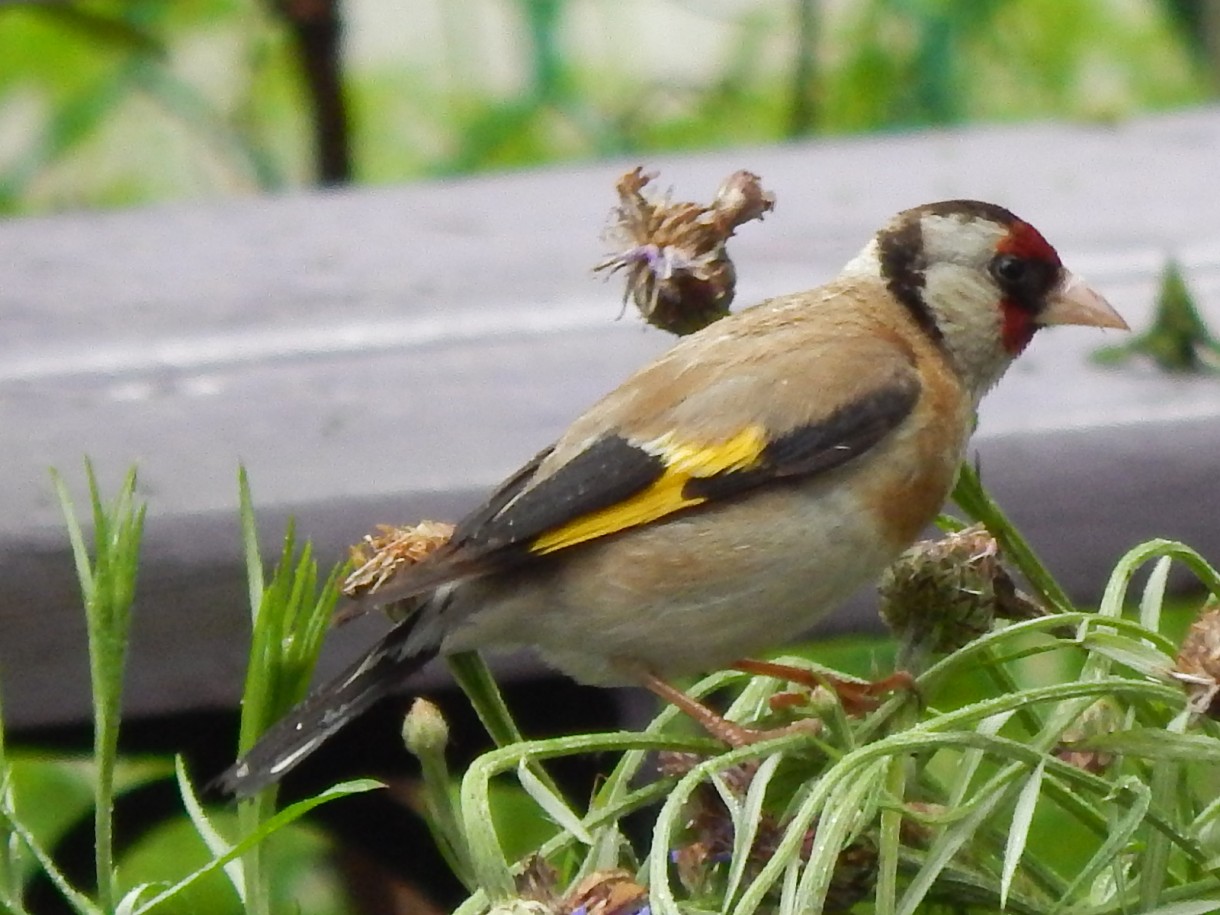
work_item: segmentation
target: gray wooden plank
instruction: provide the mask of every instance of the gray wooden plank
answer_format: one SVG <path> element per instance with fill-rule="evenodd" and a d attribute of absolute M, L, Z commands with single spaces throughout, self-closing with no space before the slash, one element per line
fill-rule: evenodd
<path fill-rule="evenodd" d="M 1 222 L 0 365 L 0 545 L 0 664 L 7 716 L 15 726 L 83 719 L 88 708 L 83 632 L 45 467 L 57 465 L 80 493 L 80 459 L 88 453 L 111 488 L 130 462 L 138 462 L 151 516 L 128 699 L 133 714 L 230 703 L 239 691 L 245 624 L 236 527 L 236 465 L 249 467 L 270 550 L 288 512 L 329 556 L 378 522 L 456 516 L 477 494 L 543 445 L 586 405 L 669 343 L 618 312 L 617 288 L 590 277 L 615 180 L 635 160 L 379 188 Z M 654 159 L 682 196 L 702 198 L 738 166 L 759 172 L 780 203 L 765 225 L 748 225 L 735 242 L 740 304 L 822 282 L 895 210 L 927 200 L 969 195 L 1002 202 L 1031 220 L 1136 324 L 1145 320 L 1164 253 L 1181 256 L 1212 320 L 1220 325 L 1220 194 L 1213 179 L 1220 111 L 1208 109 L 1103 126 L 1027 125 L 854 138 Z M 1100 333 L 1066 329 L 1042 337 L 985 404 L 977 443 L 987 480 L 1079 596 L 1095 595 L 1120 550 L 1147 536 L 1180 536 L 1216 557 L 1220 540 L 1212 509 L 1220 439 L 1220 400 L 1215 379 L 1168 378 L 1146 369 L 1104 371 L 1084 361 Z M 337 633 L 323 666 L 335 670 L 379 624 Z M 834 625 L 855 626 L 873 619 L 866 600 Z"/>

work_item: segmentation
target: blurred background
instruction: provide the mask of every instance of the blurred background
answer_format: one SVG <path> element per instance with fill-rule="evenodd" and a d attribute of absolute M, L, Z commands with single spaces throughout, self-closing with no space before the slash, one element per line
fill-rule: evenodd
<path fill-rule="evenodd" d="M 273 191 L 314 184 L 377 183 L 659 150 L 693 149 L 935 125 L 1061 117 L 1108 122 L 1137 112 L 1193 105 L 1214 97 L 1220 82 L 1220 3 L 1212 0 L 199 0 L 12 0 L 0 3 L 0 213 L 22 214 Z"/>

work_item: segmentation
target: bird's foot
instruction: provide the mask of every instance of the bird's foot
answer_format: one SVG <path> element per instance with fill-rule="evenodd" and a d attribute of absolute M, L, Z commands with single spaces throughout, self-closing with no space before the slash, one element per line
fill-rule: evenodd
<path fill-rule="evenodd" d="M 777 728 L 754 728 L 728 720 L 711 708 L 664 680 L 649 672 L 639 671 L 638 676 L 642 685 L 662 699 L 675 706 L 698 724 L 711 736 L 732 748 L 747 746 L 766 740 L 793 734 L 813 735 L 820 732 L 823 723 L 817 719 L 807 719 Z"/>
<path fill-rule="evenodd" d="M 731 666 L 735 669 L 749 674 L 773 677 L 813 689 L 823 686 L 834 691 L 847 714 L 851 716 L 859 716 L 876 709 L 880 704 L 880 697 L 900 689 L 915 691 L 916 685 L 913 676 L 905 671 L 898 671 L 887 677 L 874 681 L 849 680 L 786 664 L 742 658 Z M 778 694 L 775 699 L 779 700 L 778 709 L 792 704 L 789 694 Z"/>

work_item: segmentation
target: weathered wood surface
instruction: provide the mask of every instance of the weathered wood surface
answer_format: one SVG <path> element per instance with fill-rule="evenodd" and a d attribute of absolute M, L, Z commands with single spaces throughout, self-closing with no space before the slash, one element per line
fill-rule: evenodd
<path fill-rule="evenodd" d="M 585 406 L 667 345 L 666 337 L 618 315 L 618 289 L 590 277 L 615 180 L 631 161 L 415 185 L 21 220 L 0 224 L 0 467 L 0 666 L 6 715 L 13 727 L 84 720 L 88 709 L 83 624 L 46 467 L 57 466 L 83 496 L 81 459 L 91 456 L 109 492 L 134 461 L 151 508 L 126 705 L 135 714 L 231 704 L 239 693 L 247 628 L 236 520 L 236 467 L 248 467 L 271 551 L 289 512 L 325 556 L 335 556 L 377 522 L 454 517 L 486 488 L 549 440 Z M 1136 326 L 1147 320 L 1157 272 L 1167 252 L 1181 257 L 1212 321 L 1220 323 L 1220 188 L 1216 181 L 1220 112 L 1212 109 L 1103 126 L 1034 125 L 848 139 L 656 159 L 650 163 L 686 198 L 704 199 L 726 173 L 743 166 L 760 173 L 780 204 L 764 225 L 747 225 L 735 243 L 740 304 L 825 281 L 892 211 L 932 199 L 971 195 L 1004 203 L 1042 228 L 1076 271 L 1089 277 Z M 1215 379 L 1165 377 L 1147 369 L 1101 370 L 1085 362 L 1088 350 L 1116 337 L 1064 329 L 1040 338 L 985 405 L 976 444 L 987 482 L 1076 594 L 1096 597 L 1116 556 L 1143 537 L 1174 536 L 1220 556 L 1216 490 L 1220 467 L 1220 386 Z M 336 633 L 323 665 L 333 671 L 381 626 L 371 620 Z M 871 625 L 869 604 L 860 602 L 839 625 Z"/>

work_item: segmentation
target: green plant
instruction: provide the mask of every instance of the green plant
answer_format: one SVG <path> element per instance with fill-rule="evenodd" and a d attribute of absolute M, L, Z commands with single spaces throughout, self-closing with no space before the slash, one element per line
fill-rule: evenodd
<path fill-rule="evenodd" d="M 1078 611 L 966 468 L 956 494 L 958 504 L 989 526 L 1050 613 L 995 628 L 916 672 L 918 700 L 899 694 L 861 718 L 849 718 L 833 701 L 808 700 L 825 725 L 818 738 L 790 734 L 734 751 L 674 728 L 675 711 L 667 708 L 641 733 L 588 734 L 547 740 L 511 742 L 477 760 L 463 776 L 456 800 L 444 784 L 429 788 L 453 805 L 443 812 L 478 886 L 459 915 L 525 904 L 545 913 L 579 913 L 591 882 L 631 875 L 654 915 L 712 911 L 745 915 L 761 908 L 782 912 L 863 910 L 907 914 L 928 911 L 1123 913 L 1204 913 L 1220 905 L 1220 804 L 1215 803 L 1220 730 L 1182 688 L 1174 644 L 1160 632 L 1170 562 L 1184 564 L 1211 594 L 1220 597 L 1220 572 L 1183 544 L 1154 541 L 1135 547 L 1116 565 L 1097 613 Z M 525 859 L 506 858 L 495 827 L 493 787 L 512 774 L 558 831 Z M 598 791 L 579 810 L 533 781 L 528 768 L 558 756 L 592 753 L 619 758 Z M 694 694 L 731 690 L 730 715 L 745 720 L 781 721 L 790 701 L 779 681 L 721 673 L 694 685 Z M 622 820 L 645 807 L 655 810 L 651 839 L 640 848 L 627 841 Z M 1134 619 L 1124 613 L 1133 575 L 1151 565 Z M 640 783 L 649 750 L 671 753 L 660 774 Z M 642 904 L 634 895 L 626 908 L 603 911 L 628 915 Z"/>
<path fill-rule="evenodd" d="M 66 520 L 87 620 L 94 712 L 95 747 L 92 758 L 80 765 L 90 776 L 96 852 L 96 889 L 91 893 L 72 885 L 58 867 L 39 833 L 54 835 L 56 825 L 20 795 L 22 762 L 7 751 L 0 725 L 0 908 L 15 915 L 25 915 L 24 889 L 34 872 L 43 871 L 73 910 L 81 915 L 121 912 L 125 915 L 152 912 L 180 898 L 206 876 L 223 869 L 247 913 L 271 912 L 269 877 L 262 865 L 262 848 L 266 840 L 323 802 L 379 786 L 369 779 L 346 782 L 275 813 L 272 795 L 246 802 L 237 813 L 237 840 L 225 838 L 226 829 L 207 813 L 180 760 L 174 769 L 185 812 L 193 826 L 203 863 L 177 869 L 169 881 L 133 885 L 120 895 L 113 839 L 113 813 L 116 793 L 152 777 L 165 777 L 166 766 L 118 760 L 120 702 L 145 507 L 136 497 L 136 473 L 129 471 L 112 503 L 104 504 L 91 465 L 86 466 L 93 532 L 90 543 L 78 521 L 62 479 L 53 475 Z M 265 582 L 256 542 L 250 499 L 244 473 L 241 477 L 242 514 L 255 628 L 250 672 L 243 699 L 243 740 L 248 744 L 265 725 L 302 696 L 311 675 L 324 628 L 337 596 L 338 567 L 321 585 L 308 545 L 298 551 L 291 528 L 287 534 L 279 563 Z M 75 793 L 57 788 L 63 805 Z"/>

